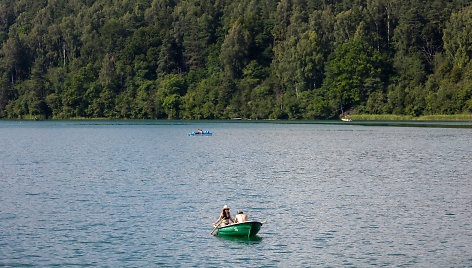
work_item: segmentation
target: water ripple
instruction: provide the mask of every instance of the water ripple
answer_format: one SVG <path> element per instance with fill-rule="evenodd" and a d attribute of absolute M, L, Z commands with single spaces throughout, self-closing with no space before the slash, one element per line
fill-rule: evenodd
<path fill-rule="evenodd" d="M 470 197 L 472 166 L 471 128 L 404 128 L 376 126 L 309 124 L 221 124 L 192 122 L 166 124 L 74 123 L 25 122 L 19 126 L 9 122 L 0 123 L 0 266 L 157 266 L 161 267 L 192 266 L 211 267 L 225 265 L 267 267 L 360 266 L 471 266 L 472 225 L 469 219 L 472 212 Z M 230 205 L 232 212 L 242 208 L 253 220 L 267 221 L 256 240 L 231 240 L 209 236 L 211 227 L 224 203 Z M 186 133 L 197 128 L 211 129 L 216 135 L 210 137 L 187 137 Z"/>

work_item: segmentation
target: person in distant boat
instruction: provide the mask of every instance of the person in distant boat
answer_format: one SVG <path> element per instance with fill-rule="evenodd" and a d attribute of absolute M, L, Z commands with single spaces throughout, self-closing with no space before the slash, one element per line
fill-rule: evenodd
<path fill-rule="evenodd" d="M 234 221 L 231 217 L 229 209 L 230 211 L 230 208 L 226 205 L 224 205 L 224 206 L 220 215 L 220 216 L 216 222 L 216 223 L 212 224 L 216 226 L 221 219 L 221 223 L 220 226 L 225 226 L 230 224 L 230 221 L 234 223 Z"/>
<path fill-rule="evenodd" d="M 203 133 L 202 129 L 199 129 L 194 133 L 198 134 L 202 134 Z"/>
<path fill-rule="evenodd" d="M 234 223 L 240 223 L 248 221 L 248 217 L 247 215 L 242 212 L 244 211 L 239 210 L 236 215 Z"/>

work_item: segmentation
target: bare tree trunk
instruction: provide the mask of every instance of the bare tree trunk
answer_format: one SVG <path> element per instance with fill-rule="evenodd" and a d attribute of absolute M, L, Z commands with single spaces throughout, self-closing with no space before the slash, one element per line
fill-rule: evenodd
<path fill-rule="evenodd" d="M 379 35 L 380 37 L 379 32 L 379 26 L 377 21 L 375 21 L 376 28 L 377 40 L 377 50 L 380 51 L 380 43 L 379 39 L 380 41 Z"/>
<path fill-rule="evenodd" d="M 63 46 L 63 65 L 65 68 L 66 62 L 66 52 L 65 43 Z"/>
<path fill-rule="evenodd" d="M 386 7 L 385 7 L 387 15 L 387 38 L 389 44 L 390 42 L 390 15 L 389 6 L 388 8 L 389 3 L 388 2 Z"/>

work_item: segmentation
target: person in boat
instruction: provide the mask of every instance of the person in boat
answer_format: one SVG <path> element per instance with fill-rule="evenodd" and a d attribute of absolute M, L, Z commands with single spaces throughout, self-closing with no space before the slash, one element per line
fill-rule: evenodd
<path fill-rule="evenodd" d="M 203 133 L 202 129 L 199 129 L 194 133 L 198 134 L 202 134 Z"/>
<path fill-rule="evenodd" d="M 230 212 L 230 208 L 226 205 L 224 205 L 224 206 L 221 213 L 219 218 L 218 219 L 214 224 L 216 226 L 221 219 L 221 223 L 220 226 L 226 226 L 230 224 L 230 221 L 234 223 L 234 221 L 231 217 Z"/>
<path fill-rule="evenodd" d="M 247 215 L 242 212 L 244 211 L 239 210 L 236 215 L 234 223 L 240 223 L 248 221 L 248 217 Z"/>

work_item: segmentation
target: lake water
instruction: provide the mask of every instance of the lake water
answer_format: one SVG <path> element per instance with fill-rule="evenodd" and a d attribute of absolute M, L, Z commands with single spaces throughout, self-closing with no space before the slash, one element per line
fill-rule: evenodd
<path fill-rule="evenodd" d="M 382 122 L 370 124 L 336 124 L 332 122 L 271 122 L 103 121 L 58 121 L 50 122 L 0 121 L 0 266 L 68 266 L 151 267 L 182 266 L 216 267 L 224 265 L 257 267 L 370 266 L 471 267 L 472 263 L 472 131 L 470 123 L 421 124 L 405 123 L 408 127 Z M 234 240 L 211 236 L 212 225 L 224 204 L 230 205 L 233 216 L 240 208 L 253 220 L 266 221 L 256 239 Z M 213 132 L 212 137 L 193 137 L 186 134 L 199 128 Z"/>

